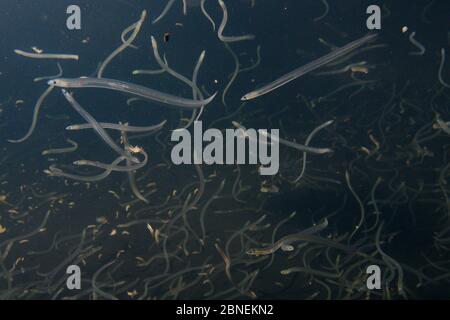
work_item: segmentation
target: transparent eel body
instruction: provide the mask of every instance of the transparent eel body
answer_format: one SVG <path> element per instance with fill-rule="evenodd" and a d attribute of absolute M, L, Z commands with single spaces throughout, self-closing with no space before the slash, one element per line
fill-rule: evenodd
<path fill-rule="evenodd" d="M 246 251 L 246 254 L 256 256 L 273 254 L 274 253 L 281 248 L 286 248 L 287 252 L 293 249 L 290 247 L 291 243 L 300 241 L 313 242 L 340 249 L 347 252 L 351 252 L 355 250 L 351 247 L 349 247 L 328 239 L 312 235 L 324 229 L 328 226 L 328 222 L 325 218 L 324 222 L 302 231 L 301 232 L 285 236 L 274 243 L 270 246 L 261 248 L 252 248 Z"/>
<path fill-rule="evenodd" d="M 373 40 L 377 37 L 377 33 L 369 33 L 363 37 L 358 39 L 323 56 L 284 75 L 272 82 L 260 88 L 250 92 L 244 95 L 241 99 L 243 101 L 250 100 L 258 97 L 268 93 L 284 85 L 289 82 L 294 80 L 301 76 L 302 76 L 343 56 L 369 42 Z"/>
<path fill-rule="evenodd" d="M 210 103 L 215 97 L 216 93 L 210 97 L 204 100 L 193 100 L 175 96 L 136 84 L 134 84 L 118 80 L 103 78 L 97 78 L 84 77 L 80 78 L 61 78 L 50 80 L 48 81 L 48 85 L 64 88 L 99 88 L 117 91 L 139 97 L 147 100 L 156 101 L 165 104 L 190 109 L 200 108 Z"/>

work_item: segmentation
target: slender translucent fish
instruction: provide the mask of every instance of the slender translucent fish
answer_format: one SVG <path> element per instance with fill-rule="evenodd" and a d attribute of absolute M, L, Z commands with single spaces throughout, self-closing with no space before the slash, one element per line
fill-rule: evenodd
<path fill-rule="evenodd" d="M 16 53 L 16 54 L 30 58 L 45 59 L 69 59 L 76 60 L 80 59 L 78 55 L 68 54 L 57 54 L 39 53 L 35 53 L 27 52 L 20 50 L 17 49 L 13 51 Z"/>
<path fill-rule="evenodd" d="M 130 172 L 135 171 L 145 166 L 148 160 L 148 156 L 144 149 L 137 147 L 133 147 L 129 145 L 128 140 L 124 131 L 122 131 L 122 139 L 124 143 L 124 147 L 125 151 L 129 154 L 129 157 L 131 157 L 131 150 L 134 153 L 138 153 L 143 155 L 144 159 L 140 162 L 134 164 L 124 157 L 122 159 L 126 160 L 127 166 L 120 166 L 116 164 L 106 164 L 98 161 L 84 160 L 78 160 L 73 162 L 74 165 L 81 166 L 92 166 L 108 170 L 124 172 Z"/>
<path fill-rule="evenodd" d="M 156 60 L 163 70 L 186 84 L 192 88 L 193 94 L 193 100 L 203 100 L 204 98 L 200 90 L 197 85 L 196 80 L 193 79 L 192 81 L 186 77 L 180 74 L 171 68 L 169 66 L 167 61 L 164 56 L 164 62 L 161 58 L 158 49 L 158 45 L 155 38 L 151 35 L 151 41 L 154 54 Z M 205 55 L 205 50 L 201 54 L 199 59 L 194 70 L 194 75 L 198 72 Z M 186 128 L 190 126 L 194 120 L 198 110 L 194 110 L 190 119 L 184 128 Z M 200 108 L 200 114 L 202 113 L 203 107 Z"/>
<path fill-rule="evenodd" d="M 238 57 L 228 44 L 228 43 L 225 42 L 224 44 L 225 48 L 229 51 L 233 58 L 235 64 L 235 68 L 228 83 L 223 91 L 222 98 L 222 102 L 226 107 L 227 105 L 225 100 L 226 96 L 226 95 L 229 89 L 235 80 L 237 76 L 239 73 L 240 65 Z"/>
<path fill-rule="evenodd" d="M 315 236 L 312 235 L 328 227 L 328 222 L 326 218 L 321 224 L 311 227 L 305 230 L 298 233 L 288 235 L 282 238 L 274 243 L 270 246 L 262 248 L 252 248 L 247 250 L 246 254 L 255 256 L 272 254 L 281 248 L 290 246 L 291 243 L 300 241 L 313 242 L 337 248 L 341 249 L 345 251 L 352 251 L 353 248 L 346 246 L 328 239 Z"/>
<path fill-rule="evenodd" d="M 27 133 L 22 138 L 15 140 L 11 140 L 13 139 L 7 140 L 11 143 L 19 143 L 24 141 L 29 138 L 32 134 L 37 124 L 37 121 L 40 109 L 45 99 L 50 93 L 53 90 L 54 86 L 50 85 L 47 89 L 40 97 L 36 103 L 34 107 L 32 122 L 32 123 Z"/>
<path fill-rule="evenodd" d="M 69 179 L 86 182 L 90 182 L 99 181 L 104 179 L 109 176 L 112 172 L 112 168 L 119 163 L 124 160 L 124 157 L 120 156 L 111 164 L 111 167 L 106 170 L 102 173 L 94 176 L 85 176 L 72 174 L 64 172 L 59 168 L 54 165 L 51 165 L 48 170 L 44 170 L 44 172 L 51 176 L 68 178 Z"/>
<path fill-rule="evenodd" d="M 187 15 L 187 4 L 186 0 L 182 0 L 183 6 L 183 15 Z"/>
<path fill-rule="evenodd" d="M 225 36 L 222 34 L 228 19 L 228 13 L 227 8 L 225 4 L 222 0 L 218 0 L 223 12 L 223 18 L 220 25 L 218 29 L 218 38 L 223 42 L 235 42 L 247 40 L 252 40 L 256 37 L 254 35 L 234 36 Z"/>
<path fill-rule="evenodd" d="M 334 122 L 334 120 L 330 120 L 326 122 L 317 127 L 310 133 L 305 142 L 305 144 L 306 148 L 309 144 L 311 140 L 316 134 L 318 132 L 324 128 L 330 125 Z M 293 182 L 295 183 L 299 181 L 303 176 L 306 168 L 307 154 L 307 152 L 304 152 L 302 162 L 303 162 L 302 167 L 301 173 L 300 174 Z"/>
<path fill-rule="evenodd" d="M 305 152 L 316 154 L 324 154 L 333 152 L 333 150 L 329 148 L 321 148 L 311 147 L 286 140 L 282 138 L 270 135 L 266 130 L 258 130 L 259 134 L 264 136 L 270 138 L 272 142 L 268 142 L 265 144 L 272 144 L 274 140 L 275 141 L 286 146 Z M 235 121 L 232 121 L 233 126 L 234 126 L 239 129 L 242 129 L 243 131 L 244 136 L 247 136 L 245 132 L 247 131 L 247 129 L 239 123 Z M 250 135 L 249 138 L 251 139 Z"/>
<path fill-rule="evenodd" d="M 82 78 L 62 78 L 50 80 L 48 81 L 48 85 L 64 88 L 99 88 L 112 90 L 122 92 L 148 100 L 155 101 L 165 104 L 176 106 L 189 109 L 194 109 L 199 108 L 208 104 L 213 100 L 217 93 L 217 92 L 210 97 L 204 100 L 192 100 L 165 93 L 139 85 L 112 79 L 102 78 L 100 79 L 96 78 L 84 77 Z"/>
<path fill-rule="evenodd" d="M 416 47 L 418 48 L 418 51 L 410 52 L 409 55 L 421 55 L 425 54 L 426 50 L 424 46 L 418 41 L 415 38 L 415 32 L 412 32 L 409 37 L 409 41 Z"/>
<path fill-rule="evenodd" d="M 290 268 L 281 270 L 280 274 L 285 275 L 286 275 L 297 272 L 301 272 L 308 273 L 312 275 L 317 275 L 322 276 L 328 278 L 341 278 L 343 274 L 339 273 L 335 273 L 318 270 L 302 267 L 292 267 Z"/>
<path fill-rule="evenodd" d="M 279 143 L 292 148 L 305 152 L 317 154 L 324 154 L 333 152 L 333 150 L 329 148 L 322 148 L 310 147 L 306 145 L 303 145 L 283 139 L 284 138 L 275 137 L 271 135 L 267 132 L 262 130 L 258 130 L 260 134 L 265 136 L 271 138 L 272 141 L 278 141 Z"/>
<path fill-rule="evenodd" d="M 446 122 L 445 122 L 441 119 L 439 115 L 436 115 L 436 121 L 438 125 L 439 129 L 440 128 L 446 133 L 450 135 L 450 129 Z"/>
<path fill-rule="evenodd" d="M 118 300 L 115 296 L 108 292 L 102 291 L 96 283 L 97 279 L 101 272 L 108 269 L 111 266 L 115 263 L 116 263 L 117 259 L 114 259 L 98 269 L 93 275 L 91 282 L 91 286 L 93 290 L 93 300 L 98 300 L 98 296 L 104 299 L 113 300 Z M 120 265 L 124 262 L 121 262 L 117 265 Z"/>
<path fill-rule="evenodd" d="M 201 8 L 201 10 L 204 15 L 211 23 L 213 27 L 213 32 L 215 29 L 215 24 L 213 20 L 207 12 L 205 8 L 205 0 L 201 0 L 200 6 Z"/>
<path fill-rule="evenodd" d="M 324 13 L 320 16 L 314 19 L 315 22 L 319 21 L 325 17 L 326 17 L 329 11 L 329 5 L 326 0 L 322 0 L 323 5 L 324 3 L 325 9 Z"/>
<path fill-rule="evenodd" d="M 138 101 L 142 101 L 142 99 L 137 97 L 131 97 L 133 98 L 128 98 L 126 102 L 128 106 L 131 106 L 131 104 Z"/>
<path fill-rule="evenodd" d="M 165 120 L 160 123 L 156 125 L 150 126 L 141 127 L 139 126 L 130 126 L 126 124 L 121 124 L 109 123 L 99 122 L 100 127 L 101 127 L 105 129 L 109 129 L 128 132 L 142 132 L 153 131 L 161 129 L 165 124 L 168 120 Z M 93 127 L 91 124 L 87 123 L 85 124 L 79 124 L 71 125 L 66 127 L 66 130 L 70 130 L 74 131 L 75 130 L 92 129 Z"/>
<path fill-rule="evenodd" d="M 84 160 L 77 160 L 73 162 L 74 165 L 81 166 L 91 166 L 107 170 L 122 172 L 128 172 L 135 171 L 143 167 L 147 164 L 148 158 L 147 154 L 143 149 L 141 153 L 145 156 L 142 162 L 136 164 L 132 164 L 128 162 L 126 166 L 122 166 L 117 164 L 106 164 L 98 161 Z"/>
<path fill-rule="evenodd" d="M 167 13 L 173 5 L 175 1 L 176 0 L 169 0 L 162 12 L 152 23 L 153 24 L 154 24 L 161 20 Z"/>
<path fill-rule="evenodd" d="M 393 258 L 387 254 L 382 249 L 380 245 L 380 239 L 381 229 L 383 228 L 384 222 L 384 220 L 380 225 L 375 236 L 375 243 L 377 250 L 381 255 L 383 260 L 389 265 L 396 268 L 398 272 L 397 283 L 397 288 L 399 292 L 399 294 L 403 295 L 403 270 L 400 264 Z"/>
<path fill-rule="evenodd" d="M 33 80 L 35 82 L 43 81 L 44 80 L 48 80 L 61 77 L 63 72 L 62 68 L 59 62 L 57 62 L 57 66 L 59 71 L 58 74 L 52 76 L 48 76 L 38 77 Z"/>
<path fill-rule="evenodd" d="M 198 95 L 198 92 L 201 96 L 201 93 L 199 89 L 195 83 L 194 85 L 194 82 L 170 68 L 167 62 L 162 60 L 158 50 L 158 45 L 155 38 L 151 35 L 151 41 L 152 47 L 156 61 L 160 65 L 163 70 L 176 78 L 190 86 L 194 92 L 195 91 Z"/>
<path fill-rule="evenodd" d="M 258 44 L 256 52 L 257 54 L 257 58 L 256 62 L 253 62 L 253 59 L 251 59 L 252 65 L 248 67 L 240 69 L 239 72 L 240 73 L 249 71 L 255 69 L 260 65 L 261 61 L 261 56 L 260 52 L 261 50 L 261 46 L 259 45 Z"/>
<path fill-rule="evenodd" d="M 137 69 L 132 72 L 133 75 L 137 75 L 141 74 L 152 75 L 161 74 L 165 72 L 165 70 L 164 69 L 156 70 L 145 70 Z"/>
<path fill-rule="evenodd" d="M 346 45 L 331 52 L 326 55 L 292 71 L 286 74 L 274 81 L 260 88 L 250 92 L 244 95 L 241 99 L 243 101 L 250 100 L 258 97 L 268 93 L 276 89 L 297 78 L 306 74 L 343 56 L 369 42 L 373 40 L 377 37 L 377 33 L 369 33 L 363 37 L 352 42 Z"/>
<path fill-rule="evenodd" d="M 349 241 L 356 233 L 359 230 L 363 223 L 365 224 L 365 208 L 364 204 L 361 199 L 358 195 L 353 188 L 351 184 L 350 177 L 348 170 L 345 171 L 345 176 L 347 184 L 348 187 L 355 199 L 358 203 L 360 208 L 361 213 L 359 222 L 358 223 L 355 227 L 353 232 L 349 235 Z"/>
<path fill-rule="evenodd" d="M 441 60 L 438 72 L 438 78 L 440 83 L 444 86 L 448 88 L 450 88 L 450 85 L 445 82 L 442 76 L 442 72 L 444 67 L 445 61 L 445 49 L 443 48 L 441 48 Z"/>
<path fill-rule="evenodd" d="M 92 125 L 95 131 L 103 141 L 107 144 L 120 155 L 131 161 L 135 163 L 139 163 L 141 162 L 134 157 L 130 157 L 130 155 L 123 149 L 116 144 L 113 140 L 107 133 L 91 115 L 74 99 L 70 93 L 63 89 L 62 88 L 62 93 L 66 99 L 71 105 L 86 121 Z"/>
<path fill-rule="evenodd" d="M 149 202 L 145 197 L 140 191 L 136 184 L 135 171 L 133 170 L 127 172 L 128 177 L 131 189 L 133 193 L 136 197 L 142 201 L 143 201 L 148 204 Z M 125 148 L 130 154 L 131 147 L 128 140 L 127 133 L 123 131 L 121 132 L 122 136 L 122 140 Z M 142 154 L 144 154 L 145 159 L 142 162 L 142 167 L 146 164 L 148 159 L 147 154 L 142 148 L 137 148 L 138 152 Z M 133 164 L 128 160 L 126 160 L 127 167 L 133 167 Z"/>
<path fill-rule="evenodd" d="M 194 84 L 192 92 L 193 92 L 193 99 L 196 100 L 199 98 L 204 100 L 204 97 L 200 89 L 197 94 L 195 88 L 198 88 L 197 82 L 198 74 L 200 68 L 202 64 L 205 57 L 206 52 L 207 51 L 203 50 L 200 55 L 196 65 L 194 69 L 192 80 L 193 84 Z M 199 112 L 196 118 L 195 117 L 195 121 L 198 121 L 203 112 L 204 107 L 202 107 Z M 195 112 L 194 112 L 191 120 L 194 118 L 195 114 Z M 187 125 L 190 126 L 190 123 Z"/>
<path fill-rule="evenodd" d="M 73 152 L 77 150 L 78 148 L 78 144 L 74 141 L 70 139 L 66 139 L 67 142 L 73 145 L 72 146 L 72 147 L 61 148 L 44 150 L 42 153 L 42 155 L 55 154 L 59 154 Z"/>
<path fill-rule="evenodd" d="M 121 39 L 122 43 L 126 43 L 127 40 L 125 39 L 126 35 L 127 35 L 136 28 L 137 23 L 131 25 L 125 29 L 124 30 L 121 35 Z M 138 47 L 132 44 L 129 44 L 129 47 L 134 49 L 138 49 Z"/>
<path fill-rule="evenodd" d="M 198 98 L 203 99 L 204 99 L 203 93 L 201 91 L 198 87 L 197 83 L 198 73 L 201 66 L 203 62 L 206 52 L 204 49 L 201 53 L 197 62 L 194 69 L 192 79 L 192 88 L 193 100 L 197 100 Z M 184 127 L 183 128 L 185 129 L 191 126 L 194 121 L 198 121 L 203 112 L 204 107 L 202 107 L 198 113 L 198 116 L 197 114 L 197 110 L 193 110 L 191 117 Z"/>
<path fill-rule="evenodd" d="M 343 57 L 329 63 L 328 66 L 334 66 L 339 65 L 353 58 L 353 57 L 362 53 L 381 48 L 384 48 L 388 46 L 387 44 L 372 44 L 374 45 L 369 45 L 365 47 L 355 50 L 344 56 Z"/>
<path fill-rule="evenodd" d="M 146 10 L 143 10 L 140 17 L 139 21 L 135 23 L 131 26 L 125 29 L 124 32 L 127 31 L 131 28 L 133 31 L 130 37 L 125 41 L 106 58 L 100 67 L 98 71 L 98 78 L 102 78 L 104 70 L 111 60 L 120 53 L 128 47 L 129 47 L 139 33 L 147 14 Z M 124 33 L 122 33 L 122 42 L 123 40 Z"/>

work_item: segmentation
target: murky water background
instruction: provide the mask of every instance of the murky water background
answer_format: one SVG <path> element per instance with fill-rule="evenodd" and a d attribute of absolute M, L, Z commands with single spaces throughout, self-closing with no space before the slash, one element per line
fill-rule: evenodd
<path fill-rule="evenodd" d="M 253 299 L 444 299 L 448 298 L 450 226 L 448 136 L 445 121 L 450 121 L 449 102 L 449 21 L 450 5 L 444 1 L 388 1 L 382 2 L 382 26 L 378 38 L 347 60 L 321 68 L 242 106 L 241 96 L 366 34 L 366 1 L 329 1 L 329 14 L 318 20 L 326 8 L 322 1 L 225 1 L 228 11 L 227 36 L 255 35 L 255 39 L 228 44 L 238 60 L 240 70 L 222 102 L 222 95 L 236 68 L 233 56 L 216 34 L 223 14 L 217 0 L 206 0 L 205 8 L 216 24 L 216 31 L 197 5 L 189 6 L 183 16 L 183 2 L 177 0 L 164 18 L 155 24 L 150 23 L 163 11 L 166 2 L 122 1 L 78 1 L 82 14 L 82 30 L 72 31 L 65 27 L 67 6 L 73 1 L 1 1 L 0 26 L 5 31 L 0 39 L 0 148 L 0 299 Z M 170 131 L 185 125 L 192 114 L 145 100 L 127 104 L 127 96 L 116 92 L 96 89 L 74 89 L 76 100 L 99 121 L 144 126 L 168 120 L 163 129 L 140 138 L 129 134 L 130 144 L 142 147 L 149 155 L 148 165 L 135 172 L 136 184 L 149 203 L 136 199 L 125 173 L 115 172 L 100 182 L 86 183 L 47 175 L 44 171 L 52 164 L 71 173 L 93 175 L 103 171 L 71 165 L 74 160 L 86 159 L 111 163 L 117 155 L 90 130 L 67 132 L 67 125 L 85 122 L 56 89 L 45 99 L 34 134 L 21 144 L 8 143 L 7 139 L 18 139 L 28 131 L 35 102 L 48 86 L 45 82 L 32 82 L 37 77 L 55 74 L 59 71 L 54 60 L 30 59 L 14 54 L 14 48 L 30 52 L 33 45 L 47 53 L 79 54 L 79 61 L 60 60 L 64 77 L 92 76 L 100 63 L 121 44 L 122 30 L 138 20 L 143 8 L 149 13 L 134 43 L 139 49 L 127 48 L 105 68 L 105 77 L 136 83 L 181 97 L 192 98 L 192 88 L 166 73 L 155 75 L 132 75 L 133 69 L 159 69 L 151 48 L 150 36 L 154 36 L 170 67 L 190 79 L 201 51 L 207 51 L 197 81 L 206 98 L 218 90 L 218 95 L 200 117 L 205 127 L 231 128 L 234 120 L 249 128 L 280 128 L 280 137 L 303 145 L 313 129 L 331 119 L 335 122 L 312 138 L 310 146 L 333 148 L 331 155 L 308 155 L 305 174 L 297 183 L 292 182 L 301 172 L 303 152 L 280 145 L 280 172 L 274 176 L 260 176 L 256 165 L 172 165 Z M 272 254 L 258 256 L 247 254 L 248 249 L 269 247 L 278 240 L 326 221 L 329 226 L 313 236 L 354 248 L 350 253 L 313 239 L 292 242 L 293 251 L 278 250 Z M 370 264 L 381 267 L 381 290 L 366 289 L 366 269 Z M 66 268 L 74 264 L 81 267 L 82 290 L 68 290 Z M 68 137 L 80 145 L 75 152 L 43 156 L 44 149 L 68 147 Z M 412 31 L 426 50 L 423 55 L 410 55 L 418 49 L 407 39 Z M 342 69 L 347 66 L 364 62 L 368 73 Z M 444 48 L 447 58 L 441 71 L 444 84 L 437 78 Z M 108 131 L 119 144 L 120 133 Z M 333 74 L 320 73 L 342 70 Z"/>

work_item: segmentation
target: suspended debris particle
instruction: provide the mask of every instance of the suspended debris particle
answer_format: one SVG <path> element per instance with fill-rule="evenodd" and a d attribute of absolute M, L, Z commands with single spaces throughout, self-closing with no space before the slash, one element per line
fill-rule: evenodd
<path fill-rule="evenodd" d="M 39 54 L 43 53 L 43 50 L 38 48 L 34 46 L 33 45 L 32 49 L 35 53 Z"/>
<path fill-rule="evenodd" d="M 170 33 L 169 32 L 165 32 L 164 35 L 164 42 L 167 43 L 170 39 Z"/>
<path fill-rule="evenodd" d="M 138 292 L 135 290 L 131 291 L 127 291 L 127 295 L 132 298 L 136 296 L 137 296 Z"/>
<path fill-rule="evenodd" d="M 117 258 L 125 252 L 125 250 L 119 250 L 116 255 L 116 259 Z"/>
<path fill-rule="evenodd" d="M 147 228 L 151 234 L 153 238 L 154 234 L 154 230 L 150 224 L 147 224 Z"/>
<path fill-rule="evenodd" d="M 351 69 L 352 72 L 355 73 L 359 73 L 368 74 L 369 72 L 368 68 L 364 66 L 352 66 Z"/>
<path fill-rule="evenodd" d="M 142 263 L 145 263 L 145 259 L 141 257 L 137 256 L 136 259 L 137 260 Z"/>
<path fill-rule="evenodd" d="M 108 222 L 107 218 L 103 216 L 99 217 L 97 217 L 96 220 L 97 223 L 102 224 L 107 224 Z"/>

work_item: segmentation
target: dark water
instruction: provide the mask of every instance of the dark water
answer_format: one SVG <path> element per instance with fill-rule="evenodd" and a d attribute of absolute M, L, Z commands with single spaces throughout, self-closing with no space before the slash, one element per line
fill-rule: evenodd
<path fill-rule="evenodd" d="M 183 15 L 183 1 L 177 0 L 159 23 L 151 24 L 166 6 L 159 1 L 76 1 L 81 9 L 81 30 L 66 29 L 66 8 L 74 1 L 3 1 L 0 5 L 1 49 L 0 78 L 0 166 L 0 299 L 8 299 L 356 299 L 447 299 L 450 275 L 449 138 L 445 122 L 449 120 L 449 22 L 450 4 L 446 1 L 328 1 L 330 11 L 320 19 L 326 7 L 322 1 L 227 0 L 228 22 L 223 33 L 227 36 L 254 35 L 254 39 L 226 44 L 216 37 L 223 12 L 217 0 L 205 0 L 205 8 L 216 24 L 215 32 L 196 1 L 188 1 L 187 15 Z M 249 128 L 279 129 L 282 138 L 302 145 L 314 129 L 330 119 L 335 121 L 312 138 L 310 146 L 333 148 L 332 154 L 308 155 L 304 176 L 297 182 L 303 163 L 303 152 L 281 145 L 278 175 L 260 176 L 257 165 L 174 165 L 171 160 L 171 131 L 184 126 L 192 114 L 169 106 L 143 100 L 127 104 L 128 95 L 95 88 L 73 89 L 75 99 L 98 121 L 146 126 L 168 120 L 162 130 L 141 136 L 129 132 L 130 145 L 142 147 L 148 154 L 148 164 L 134 173 L 137 186 L 149 203 L 135 198 L 126 172 L 113 172 L 102 181 L 87 183 L 46 174 L 50 164 L 72 174 L 90 176 L 104 172 L 100 168 L 73 166 L 75 160 L 86 159 L 111 164 L 118 155 L 91 130 L 65 131 L 68 125 L 85 122 L 64 98 L 58 87 L 44 100 L 34 134 L 21 144 L 7 141 L 23 137 L 30 125 L 34 104 L 47 87 L 46 81 L 34 82 L 34 78 L 58 73 L 55 60 L 25 58 L 14 53 L 15 48 L 30 52 L 33 45 L 47 53 L 79 54 L 80 60 L 60 60 L 64 77 L 95 76 L 98 65 L 121 44 L 121 31 L 138 20 L 143 9 L 149 14 L 133 44 L 139 48 L 126 48 L 105 68 L 105 77 L 139 84 L 181 97 L 192 98 L 192 88 L 167 73 L 152 75 L 131 75 L 135 69 L 160 70 L 153 54 L 150 37 L 154 36 L 170 68 L 190 79 L 201 51 L 207 51 L 196 82 L 205 96 L 219 92 L 200 118 L 205 128 L 230 129 L 234 120 Z M 317 70 L 242 105 L 241 96 L 368 33 L 366 7 L 376 3 L 382 10 L 382 27 L 376 40 Z M 247 249 L 268 247 L 283 237 L 325 222 L 329 225 L 311 237 L 290 243 L 292 252 L 283 247 L 272 254 L 257 256 L 247 254 Z M 66 268 L 72 264 L 81 268 L 81 290 L 68 290 Z M 367 266 L 380 266 L 381 289 L 367 289 Z M 42 156 L 42 150 L 69 147 L 68 138 L 78 143 L 76 152 Z M 419 50 L 407 39 L 412 32 L 425 49 L 424 54 L 410 55 Z M 241 68 L 222 101 L 223 92 L 235 72 L 235 54 Z M 438 78 L 442 47 L 448 55 L 442 69 L 442 83 Z M 120 132 L 107 131 L 120 145 Z M 299 268 L 286 275 L 280 272 L 290 268 Z M 351 253 L 341 249 L 338 244 L 352 248 Z M 365 73 L 349 67 L 360 65 Z M 166 43 L 163 34 L 171 35 Z"/>

